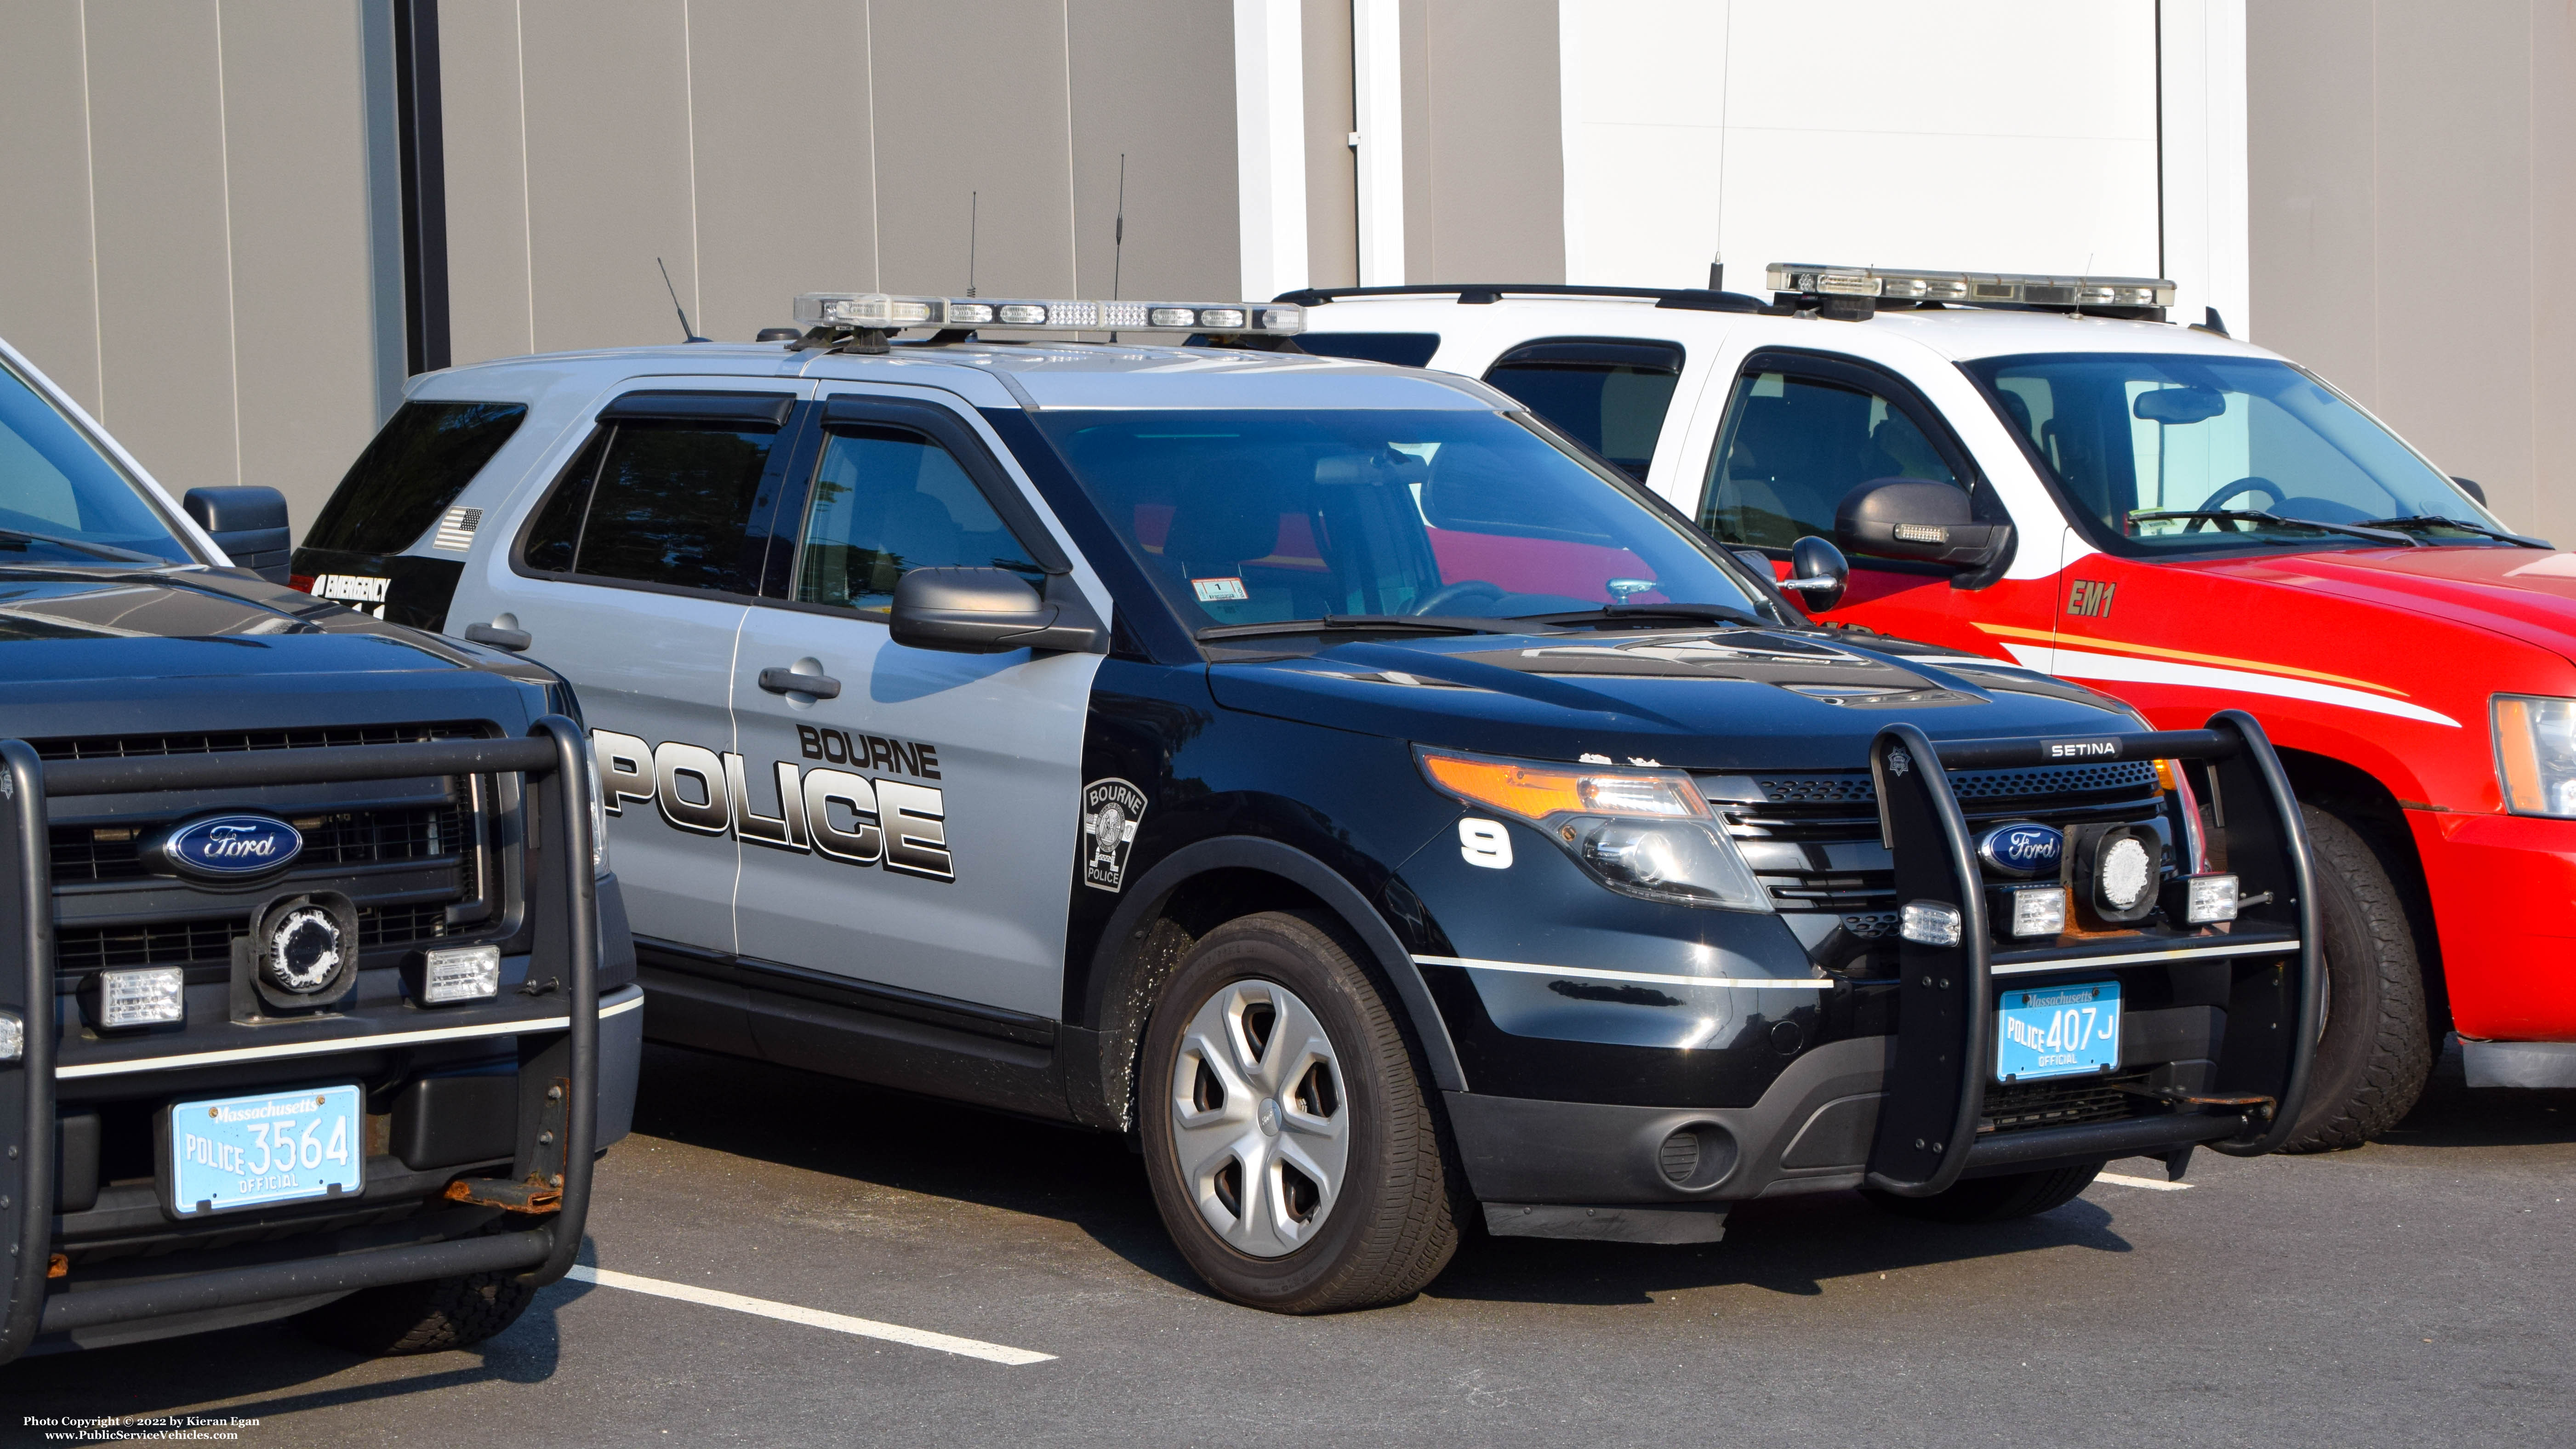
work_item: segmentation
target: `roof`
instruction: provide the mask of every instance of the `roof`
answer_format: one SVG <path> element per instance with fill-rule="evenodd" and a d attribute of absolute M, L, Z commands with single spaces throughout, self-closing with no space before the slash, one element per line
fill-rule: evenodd
<path fill-rule="evenodd" d="M 2189 352 L 2215 356 L 2270 357 L 2274 355 L 2247 343 L 2185 326 L 2036 311 L 1966 307 L 1883 311 L 1860 323 L 1657 306 L 1652 296 L 1634 298 L 1514 294 L 1505 289 L 1500 301 L 1464 305 L 1448 295 L 1344 296 L 1306 311 L 1307 331 L 1419 331 L 1466 339 L 1489 333 L 1496 345 L 1537 335 L 1647 338 L 1710 344 L 1747 326 L 1776 334 L 1785 346 L 1807 328 L 1853 328 L 1907 339 L 1951 360 L 2018 354 L 2061 352 Z"/>
<path fill-rule="evenodd" d="M 414 392 L 426 397 L 466 397 L 489 391 L 506 376 L 512 396 L 526 393 L 532 374 L 565 381 L 676 376 L 717 376 L 911 384 L 955 391 L 977 406 L 1483 409 L 1519 406 L 1469 380 L 1373 363 L 1289 353 L 1206 347 L 1048 340 L 1040 343 L 898 343 L 881 355 L 791 349 L 783 343 L 669 345 L 516 356 L 459 367 L 418 380 Z"/>

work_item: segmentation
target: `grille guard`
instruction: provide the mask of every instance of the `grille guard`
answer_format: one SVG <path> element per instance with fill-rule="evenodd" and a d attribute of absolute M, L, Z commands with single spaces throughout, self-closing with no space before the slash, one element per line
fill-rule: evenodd
<path fill-rule="evenodd" d="M 2309 851 L 2292 790 L 2269 742 L 2252 716 L 2231 709 L 2212 716 L 2204 729 L 2087 737 L 2088 759 L 2177 760 L 2196 773 L 2199 796 L 2212 804 L 2224 859 L 2252 900 L 2231 935 L 2201 938 L 2209 948 L 2234 946 L 2228 1017 L 2214 1093 L 2278 1103 L 2268 1114 L 2255 1102 L 2232 1114 L 2204 1103 L 2170 1116 L 2021 1131 L 1980 1141 L 1977 1134 L 1994 1047 L 1994 956 L 1980 871 L 1948 770 L 2062 764 L 2047 752 L 2069 742 L 2040 739 L 1933 742 L 1911 723 L 1887 726 L 1873 740 L 1869 755 L 1884 840 L 1894 855 L 1898 905 L 1920 900 L 1953 906 L 1963 919 L 1959 944 L 1940 948 L 1901 939 L 1899 1032 L 1867 1170 L 1867 1186 L 1917 1198 L 1946 1191 L 1970 1171 L 2087 1157 L 2160 1156 L 2201 1143 L 2240 1157 L 2270 1153 L 2287 1139 L 2304 1099 L 2318 1025 L 2321 949 Z M 2221 953 L 2175 940 L 2157 951 L 2178 962 Z M 2278 936 L 2278 952 L 2247 952 L 2247 943 Z M 2084 967 L 2087 952 L 2065 952 L 2069 970 Z"/>
<path fill-rule="evenodd" d="M 22 739 L 0 741 L 0 869 L 17 888 L 0 887 L 0 940 L 14 947 L 22 970 L 0 969 L 0 1005 L 26 1022 L 21 1060 L 0 1065 L 0 1241 L 9 1244 L 0 1272 L 0 1365 L 20 1356 L 41 1334 L 172 1314 L 512 1268 L 540 1287 L 563 1276 L 579 1252 L 591 1192 L 598 1109 L 598 938 L 586 745 L 579 725 L 548 714 L 521 737 L 45 763 Z M 46 800 L 58 796 L 371 780 L 477 773 L 517 773 L 526 778 L 528 901 L 560 901 L 560 910 L 535 909 L 534 955 L 564 962 L 570 979 L 570 1098 L 561 1161 L 561 1205 L 550 1221 L 522 1231 L 122 1283 L 76 1294 L 48 1294 L 54 1184 L 56 976 Z"/>

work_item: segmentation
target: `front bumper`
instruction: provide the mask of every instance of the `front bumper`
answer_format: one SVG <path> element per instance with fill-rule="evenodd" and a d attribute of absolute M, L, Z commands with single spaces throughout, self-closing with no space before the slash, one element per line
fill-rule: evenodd
<path fill-rule="evenodd" d="M 26 1024 L 22 1057 L 0 1066 L 0 1234 L 10 1249 L 0 1277 L 0 1363 L 23 1353 L 41 1336 L 222 1311 L 418 1280 L 518 1268 L 539 1284 L 559 1278 L 578 1252 L 601 1127 L 624 1128 L 640 1046 L 640 997 L 616 1003 L 615 1064 L 603 1039 L 599 979 L 602 956 L 584 742 L 576 724 L 548 716 L 523 739 L 266 751 L 241 755 L 44 763 L 21 741 L 0 742 L 0 874 L 17 887 L 0 893 L 0 943 L 22 969 L 0 973 L 0 1006 Z M 256 1041 L 82 1051 L 60 1060 L 46 797 L 148 790 L 218 788 L 467 773 L 517 773 L 527 782 L 527 896 L 534 910 L 533 961 L 560 963 L 565 980 L 548 1002 L 526 999 L 394 1020 L 362 1010 L 260 1031 Z M 494 1160 L 517 1182 L 548 1179 L 549 1212 L 508 1217 L 534 1224 L 515 1231 L 488 1232 L 505 1213 L 471 1203 L 419 1213 L 421 1185 L 398 1159 L 370 1152 L 368 1181 L 356 1204 L 326 1203 L 327 1230 L 279 1239 L 265 1227 L 312 1228 L 292 1210 L 172 1226 L 161 1218 L 157 1192 L 98 1194 L 82 1211 L 56 1215 L 58 1106 L 112 1080 L 144 1076 L 173 1093 L 214 1085 L 288 1089 L 318 1077 L 372 1081 L 406 1074 L 413 1061 L 515 1041 L 517 1087 L 549 1107 L 519 1114 L 516 1150 Z M 62 1246 L 117 1244 L 147 1249 L 194 1247 L 185 1258 L 142 1259 L 78 1281 L 48 1278 Z M 623 1097 L 607 1113 L 604 1085 Z"/>
<path fill-rule="evenodd" d="M 2465 1038 L 2507 1042 L 2576 1043 L 2576 821 L 2449 811 L 2407 810 L 2406 814 L 2422 864 L 2440 938 L 2443 980 L 2453 1024 Z"/>
<path fill-rule="evenodd" d="M 2227 930 L 2140 930 L 2011 952 L 1993 949 L 1983 918 L 1983 885 L 1945 769 L 2040 765 L 2048 741 L 1932 742 L 1907 725 L 1883 731 L 1873 747 L 1884 831 L 1897 863 L 1899 898 L 1951 905 L 1966 918 L 1958 945 L 1902 945 L 1894 1033 L 1843 1036 L 1800 1052 L 1749 1106 L 1665 1106 L 1452 1092 L 1445 1099 L 1470 1182 L 1496 1231 L 1559 1232 L 1511 1226 L 1512 1204 L 1544 1222 L 1541 1204 L 1710 1209 L 1755 1197 L 1865 1185 L 1907 1197 L 1939 1194 L 1963 1179 L 2137 1156 L 2168 1157 L 2205 1143 L 2240 1156 L 2273 1151 L 2298 1111 L 2316 1031 L 2317 937 L 2306 847 L 2286 778 L 2253 720 L 2230 711 L 2202 731 L 2109 737 L 2110 758 L 2179 759 L 2201 773 L 2200 797 L 2222 803 L 2215 839 L 2253 904 Z M 2121 1059 L 2143 1071 L 2001 1088 L 1990 1084 L 1998 977 L 2015 987 L 2116 978 L 2140 1009 L 2124 1017 Z M 2136 1110 L 2035 1106 L 2038 1094 L 2091 1090 Z"/>

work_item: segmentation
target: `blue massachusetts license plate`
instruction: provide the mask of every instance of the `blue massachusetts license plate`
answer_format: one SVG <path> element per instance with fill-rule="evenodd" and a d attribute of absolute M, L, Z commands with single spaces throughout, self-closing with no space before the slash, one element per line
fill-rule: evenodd
<path fill-rule="evenodd" d="M 355 1085 L 177 1103 L 171 1108 L 170 1177 L 174 1212 L 186 1216 L 252 1206 L 357 1193 L 363 1187 L 365 1163 L 361 1090 Z"/>
<path fill-rule="evenodd" d="M 1999 994 L 1996 1076 L 1999 1081 L 2010 1082 L 2103 1072 L 2119 1065 L 2120 986 L 2115 982 L 2004 991 Z"/>

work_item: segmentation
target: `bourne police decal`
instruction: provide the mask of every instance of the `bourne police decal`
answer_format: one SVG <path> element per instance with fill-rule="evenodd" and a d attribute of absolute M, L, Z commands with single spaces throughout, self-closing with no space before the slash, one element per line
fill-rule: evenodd
<path fill-rule="evenodd" d="M 230 814 L 189 820 L 146 844 L 143 857 L 173 873 L 208 880 L 240 879 L 269 873 L 290 864 L 304 848 L 300 831 L 284 820 L 262 814 Z"/>
<path fill-rule="evenodd" d="M 602 780 L 602 804 L 607 814 L 620 815 L 627 800 L 650 804 L 676 829 L 789 851 L 817 854 L 855 866 L 882 865 L 889 870 L 944 882 L 955 880 L 943 790 L 920 781 L 940 779 L 934 746 L 799 726 L 801 754 L 814 758 L 898 769 L 916 778 L 904 779 L 828 767 L 801 768 L 791 760 L 771 761 L 763 793 L 774 791 L 778 814 L 763 814 L 756 802 L 746 757 L 677 740 L 651 745 L 639 737 L 601 729 L 591 731 Z"/>
<path fill-rule="evenodd" d="M 2043 824 L 2019 823 L 1998 826 L 1985 832 L 1978 840 L 1977 853 L 1981 860 L 1998 871 L 2017 876 L 2028 876 L 2057 873 L 2064 854 L 2064 835 L 2057 829 Z"/>
<path fill-rule="evenodd" d="M 1083 875 L 1086 885 L 1113 892 L 1122 890 L 1124 874 L 1147 801 L 1140 789 L 1122 778 L 1095 781 L 1085 787 L 1082 801 Z"/>

